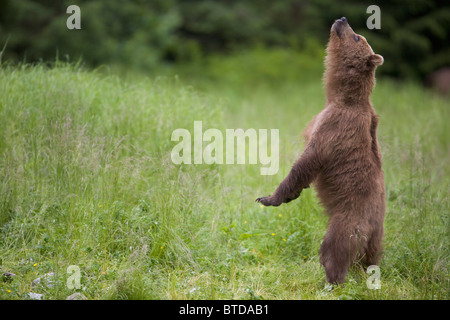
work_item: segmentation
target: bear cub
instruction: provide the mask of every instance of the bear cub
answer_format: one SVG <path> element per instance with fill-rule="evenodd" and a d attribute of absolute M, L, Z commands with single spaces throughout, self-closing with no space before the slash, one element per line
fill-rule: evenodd
<path fill-rule="evenodd" d="M 298 198 L 302 190 L 312 185 L 316 190 L 321 203 L 329 216 L 328 229 L 320 248 L 320 261 L 325 270 L 327 282 L 334 284 L 343 283 L 350 267 L 354 264 L 369 266 L 377 264 L 381 256 L 385 207 L 385 190 L 381 156 L 376 135 L 378 119 L 370 100 L 370 95 L 375 84 L 375 68 L 383 63 L 383 57 L 375 53 L 364 37 L 355 33 L 350 26 L 346 18 L 342 17 L 334 22 L 331 28 L 325 63 L 324 81 L 326 94 L 326 106 L 309 124 L 303 133 L 305 138 L 305 149 L 288 174 L 271 196 L 255 199 L 266 206 L 278 206 Z"/>

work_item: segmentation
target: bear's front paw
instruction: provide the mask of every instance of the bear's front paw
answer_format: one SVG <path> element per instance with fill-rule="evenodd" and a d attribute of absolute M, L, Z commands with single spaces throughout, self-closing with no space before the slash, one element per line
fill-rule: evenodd
<path fill-rule="evenodd" d="M 255 200 L 255 201 L 260 203 L 264 205 L 265 206 L 278 206 L 283 202 L 276 200 L 278 199 L 274 199 L 273 196 L 268 196 L 266 197 L 260 197 Z"/>

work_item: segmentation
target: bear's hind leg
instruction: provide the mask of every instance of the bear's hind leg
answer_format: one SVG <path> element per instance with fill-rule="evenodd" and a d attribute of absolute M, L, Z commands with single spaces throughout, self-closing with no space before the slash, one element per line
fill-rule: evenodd
<path fill-rule="evenodd" d="M 362 234 L 358 227 L 351 223 L 341 216 L 335 215 L 330 218 L 330 221 L 327 234 L 326 234 L 320 249 L 320 262 L 324 267 L 328 284 L 340 284 L 344 283 L 346 276 L 351 265 L 356 262 L 357 259 L 361 258 L 367 248 L 367 237 Z"/>
<path fill-rule="evenodd" d="M 363 259 L 363 264 L 367 267 L 371 265 L 377 265 L 381 257 L 382 253 L 382 242 L 384 231 L 383 232 L 383 227 L 382 225 L 379 229 L 374 232 L 373 233 L 368 243 Z"/>

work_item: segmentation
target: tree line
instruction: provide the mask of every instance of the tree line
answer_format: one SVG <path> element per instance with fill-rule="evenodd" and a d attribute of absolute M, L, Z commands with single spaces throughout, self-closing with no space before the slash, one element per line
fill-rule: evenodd
<path fill-rule="evenodd" d="M 0 4 L 0 49 L 4 48 L 1 61 L 46 61 L 55 59 L 75 61 L 81 58 L 87 65 L 96 66 L 103 64 L 116 63 L 138 68 L 153 68 L 165 63 L 187 63 L 200 60 L 210 54 L 227 52 L 257 45 L 268 47 L 287 47 L 302 51 L 311 39 L 325 46 L 328 39 L 330 26 L 337 17 L 346 16 L 355 31 L 366 36 L 376 52 L 384 55 L 385 63 L 379 72 L 393 77 L 423 79 L 431 72 L 450 65 L 450 7 L 445 0 L 376 1 L 286 0 L 134 0 L 127 1 L 113 0 L 83 0 L 65 1 L 43 0 L 2 0 Z M 65 23 L 69 16 L 66 12 L 68 5 L 78 5 L 81 11 L 81 30 L 68 30 Z M 370 30 L 365 26 L 370 15 L 365 11 L 372 3 L 380 7 L 381 28 Z"/>

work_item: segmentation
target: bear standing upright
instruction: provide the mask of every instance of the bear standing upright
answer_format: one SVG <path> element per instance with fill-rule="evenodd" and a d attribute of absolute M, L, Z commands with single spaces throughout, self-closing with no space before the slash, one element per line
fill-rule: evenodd
<path fill-rule="evenodd" d="M 348 23 L 346 18 L 342 17 L 334 22 L 331 28 L 327 52 L 324 80 L 326 91 L 326 106 L 309 124 L 304 132 L 305 142 L 305 149 L 286 177 L 272 195 L 255 200 L 266 206 L 277 206 L 297 198 L 303 189 L 313 185 L 329 217 L 328 229 L 320 249 L 320 261 L 325 270 L 327 282 L 334 284 L 340 284 L 344 282 L 350 266 L 356 262 L 367 266 L 377 264 L 381 256 L 385 207 L 385 190 L 381 156 L 378 145 L 376 133 L 378 119 L 370 100 L 370 95 L 375 84 L 375 68 L 383 63 L 383 57 L 374 52 L 364 37 L 355 33 Z"/>

